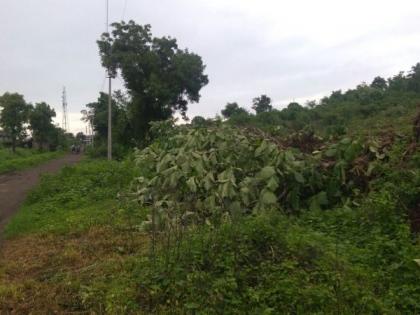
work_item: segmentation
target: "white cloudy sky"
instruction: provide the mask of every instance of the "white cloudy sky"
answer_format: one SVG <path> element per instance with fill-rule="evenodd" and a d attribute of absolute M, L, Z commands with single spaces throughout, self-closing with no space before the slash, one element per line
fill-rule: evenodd
<path fill-rule="evenodd" d="M 211 82 L 203 89 L 201 103 L 190 105 L 189 115 L 215 116 L 227 102 L 235 101 L 249 109 L 252 98 L 264 93 L 272 97 L 276 106 L 280 108 L 291 101 L 318 98 L 333 90 L 350 88 L 363 81 L 371 81 L 376 74 L 388 77 L 402 70 L 409 70 L 411 66 L 420 61 L 420 1 L 400 0 L 351 0 L 126 0 L 110 0 L 110 20 L 132 19 L 141 24 L 151 24 L 155 36 L 170 35 L 177 38 L 181 49 L 186 47 L 202 56 Z M 96 41 L 105 28 L 105 0 L 0 0 L 0 94 L 7 91 L 23 93 L 28 102 L 46 101 L 55 108 L 60 117 L 61 89 L 67 87 L 70 118 L 71 131 L 84 131 L 79 112 L 85 104 L 96 99 L 100 90 L 104 88 L 104 70 L 100 65 Z M 121 88 L 121 81 L 116 79 L 115 86 Z"/>

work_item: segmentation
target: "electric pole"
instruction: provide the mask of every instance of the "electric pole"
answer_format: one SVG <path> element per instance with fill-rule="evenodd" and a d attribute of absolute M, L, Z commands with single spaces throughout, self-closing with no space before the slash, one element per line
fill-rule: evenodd
<path fill-rule="evenodd" d="M 108 141 L 107 152 L 107 156 L 108 160 L 112 160 L 112 97 L 111 78 L 111 74 L 110 67 L 109 65 L 107 70 L 108 74 L 109 83 L 108 96 L 108 136 L 107 143 Z M 109 0 L 107 0 L 106 5 L 106 31 L 108 34 L 109 24 Z M 111 54 L 111 50 L 110 48 L 109 54 Z"/>
<path fill-rule="evenodd" d="M 108 102 L 108 150 L 108 155 L 107 153 L 108 160 L 112 160 L 112 99 L 111 78 L 110 71 L 108 70 L 109 79 L 109 83 Z"/>
<path fill-rule="evenodd" d="M 62 120 L 62 127 L 65 132 L 67 132 L 69 127 L 68 125 L 67 102 L 66 93 L 66 89 L 67 88 L 63 87 L 62 98 L 62 109 L 63 113 Z"/>

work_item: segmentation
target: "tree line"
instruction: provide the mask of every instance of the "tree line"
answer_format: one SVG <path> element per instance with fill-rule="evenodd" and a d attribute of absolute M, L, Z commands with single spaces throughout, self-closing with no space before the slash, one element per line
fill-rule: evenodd
<path fill-rule="evenodd" d="M 292 102 L 282 109 L 275 108 L 270 97 L 263 95 L 253 99 L 251 108 L 256 112 L 254 114 L 235 102 L 227 103 L 221 113 L 224 119 L 229 123 L 239 125 L 250 125 L 271 131 L 277 131 L 285 133 L 292 131 L 299 131 L 305 129 L 313 129 L 327 133 L 342 134 L 347 132 L 347 126 L 358 119 L 364 119 L 372 117 L 381 112 L 391 116 L 414 108 L 420 104 L 420 62 L 412 67 L 408 73 L 401 72 L 387 79 L 379 76 L 375 77 L 370 84 L 363 82 L 355 88 L 345 91 L 337 90 L 318 101 L 308 101 L 304 104 Z"/>
<path fill-rule="evenodd" d="M 54 109 L 44 102 L 32 104 L 26 102 L 22 94 L 5 92 L 0 98 L 0 126 L 9 139 L 12 150 L 15 152 L 17 146 L 27 142 L 29 131 L 32 136 L 30 145 L 36 144 L 40 150 L 46 149 L 53 150 L 67 145 L 69 134 L 66 134 L 64 130 L 54 125 L 53 119 L 56 115 Z"/>

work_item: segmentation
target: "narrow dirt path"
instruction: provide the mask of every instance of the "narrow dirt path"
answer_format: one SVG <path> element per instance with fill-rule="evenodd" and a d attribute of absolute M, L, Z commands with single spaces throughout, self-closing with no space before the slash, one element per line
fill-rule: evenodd
<path fill-rule="evenodd" d="M 54 173 L 61 169 L 64 165 L 71 165 L 80 161 L 82 157 L 81 155 L 67 155 L 67 156 L 47 162 L 31 169 L 0 175 L 0 235 L 6 224 L 10 219 L 18 210 L 21 204 L 25 199 L 29 190 L 35 186 L 39 181 L 41 174 L 48 173 Z"/>

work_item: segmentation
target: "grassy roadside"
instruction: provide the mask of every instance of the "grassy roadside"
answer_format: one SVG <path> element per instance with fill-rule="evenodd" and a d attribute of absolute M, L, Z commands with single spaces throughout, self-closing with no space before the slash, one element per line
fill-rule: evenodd
<path fill-rule="evenodd" d="M 6 228 L 6 239 L 0 259 L 0 311 L 22 314 L 29 313 L 161 314 L 411 314 L 420 309 L 420 289 L 418 285 L 420 270 L 415 261 L 420 255 L 419 239 L 411 233 L 407 215 L 407 207 L 415 205 L 420 186 L 419 153 L 415 152 L 402 162 L 401 155 L 408 145 L 404 140 L 396 140 L 386 161 L 380 166 L 384 175 L 371 182 L 371 191 L 362 198 L 357 198 L 334 208 L 307 210 L 295 216 L 276 211 L 268 211 L 234 220 L 226 218 L 217 226 L 193 226 L 184 230 L 182 235 L 157 234 L 156 246 L 152 247 L 152 234 L 140 226 L 147 218 L 147 210 L 130 204 L 118 194 L 128 190 L 130 183 L 141 172 L 132 161 L 116 162 L 86 160 L 75 166 L 64 168 L 59 174 L 45 176 L 38 187 L 32 192 L 19 213 Z M 184 193 L 178 184 L 176 193 Z"/>
<path fill-rule="evenodd" d="M 12 153 L 9 149 L 0 149 L 0 174 L 6 173 L 8 172 L 22 170 L 34 166 L 38 165 L 52 159 L 54 159 L 64 155 L 64 151 L 48 152 L 40 152 L 35 150 L 29 149 L 25 149 L 17 148 L 16 153 Z"/>
<path fill-rule="evenodd" d="M 119 289 L 127 286 L 132 279 L 125 267 L 136 256 L 146 252 L 148 241 L 143 232 L 136 230 L 135 226 L 144 219 L 144 215 L 127 217 L 127 212 L 122 210 L 117 194 L 129 185 L 136 173 L 133 169 L 132 162 L 115 162 L 86 160 L 75 166 L 66 167 L 58 174 L 44 176 L 39 186 L 32 191 L 22 208 L 6 228 L 5 233 L 6 240 L 2 247 L 0 259 L 0 312 L 31 313 L 48 313 L 77 312 L 96 308 L 100 313 L 104 313 L 106 299 L 110 299 L 110 304 L 114 305 L 112 296 L 117 293 L 121 299 L 132 299 L 131 295 L 125 296 L 126 290 Z M 118 299 L 117 305 L 124 304 Z"/>
<path fill-rule="evenodd" d="M 125 163 L 101 161 L 92 161 L 86 160 L 75 166 L 66 166 L 56 175 L 46 174 L 42 179 L 40 185 L 33 190 L 18 213 L 5 229 L 6 238 L 27 234 L 38 233 L 59 233 L 63 234 L 86 230 L 91 226 L 96 225 L 116 224 L 115 218 L 118 214 L 117 194 L 128 185 L 133 177 L 133 172 L 128 165 L 130 161 Z"/>

